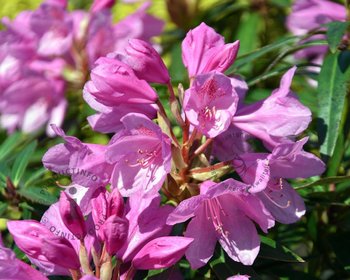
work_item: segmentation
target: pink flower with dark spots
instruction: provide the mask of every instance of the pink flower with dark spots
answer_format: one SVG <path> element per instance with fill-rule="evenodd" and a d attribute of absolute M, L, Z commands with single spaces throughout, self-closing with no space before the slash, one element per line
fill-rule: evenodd
<path fill-rule="evenodd" d="M 231 79 L 218 72 L 212 72 L 196 76 L 191 87 L 185 92 L 184 103 L 184 110 L 187 117 L 190 122 L 199 132 L 208 137 L 212 138 L 217 136 L 227 130 L 231 123 L 232 118 L 236 111 L 239 97 L 231 83 Z"/>

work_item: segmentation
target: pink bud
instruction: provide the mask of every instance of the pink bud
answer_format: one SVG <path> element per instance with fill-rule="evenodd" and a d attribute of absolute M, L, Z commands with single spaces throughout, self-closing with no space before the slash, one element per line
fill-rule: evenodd
<path fill-rule="evenodd" d="M 98 12 L 104 9 L 108 9 L 112 8 L 115 3 L 115 0 L 94 0 L 94 1 L 90 9 L 91 12 L 94 13 Z"/>
<path fill-rule="evenodd" d="M 170 79 L 168 71 L 165 65 L 157 51 L 153 48 L 151 44 L 145 41 L 137 39 L 129 39 L 129 44 L 125 49 L 127 56 L 117 55 L 117 58 L 130 66 L 134 71 L 138 78 L 153 83 L 167 84 Z"/>
<path fill-rule="evenodd" d="M 101 191 L 100 194 L 96 197 L 91 200 L 92 212 L 92 216 L 97 234 L 97 235 L 102 241 L 101 229 L 103 225 L 108 217 L 108 203 L 106 194 L 107 194 L 105 189 L 102 193 Z"/>
<path fill-rule="evenodd" d="M 102 230 L 103 241 L 105 242 L 106 248 L 107 251 L 109 255 L 114 255 L 124 244 L 128 234 L 128 227 L 129 225 L 127 220 L 119 217 L 115 215 L 109 217 L 103 225 L 101 230 Z"/>
<path fill-rule="evenodd" d="M 56 236 L 42 224 L 34 220 L 27 220 L 23 221 L 11 221 L 7 223 L 8 228 L 19 248 L 30 257 L 42 261 L 50 262 L 69 269 L 80 269 L 80 263 L 76 252 L 69 241 L 64 238 Z"/>
<path fill-rule="evenodd" d="M 80 208 L 75 201 L 64 192 L 61 192 L 60 198 L 59 201 L 59 210 L 62 220 L 66 226 L 77 238 L 82 239 L 84 238 L 86 234 L 86 230 L 85 221 L 82 212 Z"/>
<path fill-rule="evenodd" d="M 118 189 L 116 188 L 114 188 L 109 198 L 108 199 L 108 216 L 116 215 L 120 217 L 123 217 L 124 213 L 124 202 L 122 197 Z"/>
<path fill-rule="evenodd" d="M 137 269 L 145 270 L 154 269 L 161 269 L 169 267 L 173 265 L 180 260 L 189 246 L 193 242 L 193 238 L 180 237 L 172 236 L 171 237 L 167 236 L 154 239 L 148 243 L 137 253 L 132 262 L 133 267 Z"/>

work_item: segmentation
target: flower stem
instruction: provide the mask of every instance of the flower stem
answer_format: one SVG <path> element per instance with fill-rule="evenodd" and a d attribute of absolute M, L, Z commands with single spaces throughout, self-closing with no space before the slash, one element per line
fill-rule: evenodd
<path fill-rule="evenodd" d="M 166 124 L 169 131 L 171 137 L 175 145 L 179 147 L 180 145 L 178 141 L 173 132 L 172 127 L 170 123 L 170 121 L 164 108 L 162 104 L 159 99 L 156 102 L 159 108 L 159 113 L 164 120 L 164 121 Z"/>

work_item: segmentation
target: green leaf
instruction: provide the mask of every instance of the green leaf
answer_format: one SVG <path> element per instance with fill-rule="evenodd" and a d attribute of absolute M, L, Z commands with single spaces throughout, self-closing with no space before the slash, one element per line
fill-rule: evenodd
<path fill-rule="evenodd" d="M 231 73 L 235 72 L 235 69 L 241 67 L 266 54 L 270 52 L 275 51 L 290 44 L 294 44 L 299 40 L 298 37 L 293 36 L 295 37 L 291 37 L 283 38 L 277 41 L 272 44 L 265 46 L 254 51 L 243 55 L 241 55 L 236 59 L 234 64 L 233 65 L 227 72 L 227 73 Z"/>
<path fill-rule="evenodd" d="M 35 171 L 31 174 L 30 175 L 25 181 L 24 183 L 24 187 L 27 187 L 34 183 L 38 179 L 44 174 L 48 171 L 43 168 L 41 168 Z"/>
<path fill-rule="evenodd" d="M 350 176 L 332 176 L 334 177 L 323 178 L 314 182 L 301 186 L 295 188 L 296 190 L 308 188 L 316 186 L 322 186 L 326 185 L 339 183 L 348 181 L 350 180 Z"/>
<path fill-rule="evenodd" d="M 240 55 L 251 52 L 257 48 L 259 40 L 255 40 L 258 36 L 259 31 L 259 23 L 261 22 L 261 18 L 260 14 L 256 12 L 247 11 L 243 13 L 237 33 L 236 38 L 240 40 L 240 46 L 239 53 Z"/>
<path fill-rule="evenodd" d="M 301 257 L 296 254 L 286 247 L 277 243 L 277 242 L 269 238 L 264 236 L 260 236 L 261 240 L 261 246 L 260 248 L 259 257 L 278 261 L 289 262 L 295 262 L 299 263 L 301 262 L 305 262 Z"/>
<path fill-rule="evenodd" d="M 337 51 L 337 48 L 341 41 L 350 23 L 348 22 L 343 22 L 335 21 L 327 24 L 328 27 L 326 35 L 327 35 L 327 39 L 331 52 L 334 53 Z"/>
<path fill-rule="evenodd" d="M 16 159 L 12 168 L 12 174 L 11 178 L 14 185 L 17 186 L 21 179 L 30 160 L 30 159 L 34 152 L 37 145 L 37 141 L 35 141 L 31 143 L 20 152 L 16 158 Z"/>
<path fill-rule="evenodd" d="M 345 51 L 327 55 L 322 66 L 318 81 L 318 92 L 319 114 L 318 131 L 321 148 L 320 153 L 329 157 L 333 155 L 336 142 L 338 137 L 344 106 L 350 75 L 350 70 L 349 66 L 350 60 L 350 51 Z"/>
<path fill-rule="evenodd" d="M 32 187 L 28 188 L 23 188 L 18 190 L 18 193 L 22 196 L 36 203 L 37 203 L 44 205 L 50 205 L 56 202 L 57 198 L 49 192 L 46 188 L 38 187 Z"/>
<path fill-rule="evenodd" d="M 12 152 L 20 143 L 21 135 L 21 134 L 17 132 L 10 136 L 4 141 L 0 147 L 0 161 L 1 161 L 6 158 L 6 156 Z"/>

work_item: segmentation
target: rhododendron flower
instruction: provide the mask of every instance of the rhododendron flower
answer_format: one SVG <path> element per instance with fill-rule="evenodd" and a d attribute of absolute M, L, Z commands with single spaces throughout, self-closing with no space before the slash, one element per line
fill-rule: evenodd
<path fill-rule="evenodd" d="M 20 260 L 16 258 L 15 253 L 8 248 L 4 247 L 0 235 L 0 279 L 15 280 L 26 279 L 49 280 L 44 275 L 29 265 Z"/>
<path fill-rule="evenodd" d="M 155 91 L 149 86 L 147 82 L 138 78 L 132 69 L 128 65 L 113 58 L 100 58 L 96 63 L 97 66 L 92 70 L 91 79 L 84 87 L 84 96 L 85 100 L 89 105 L 100 113 L 89 117 L 88 120 L 93 129 L 102 132 L 116 132 L 122 128 L 121 118 L 130 112 L 141 113 L 151 118 L 156 117 L 157 107 L 155 103 L 158 97 Z"/>
<path fill-rule="evenodd" d="M 105 159 L 105 154 L 107 146 L 96 144 L 88 144 L 80 142 L 80 140 L 72 136 L 66 136 L 62 129 L 55 126 L 53 128 L 57 135 L 61 137 L 65 140 L 66 144 L 59 144 L 49 149 L 43 157 L 42 162 L 47 169 L 60 174 L 71 174 L 73 182 L 81 185 L 85 187 L 92 187 L 96 188 L 102 185 L 106 185 L 109 182 L 113 166 L 108 164 Z"/>
<path fill-rule="evenodd" d="M 283 178 L 305 178 L 321 174 L 325 171 L 325 166 L 323 162 L 315 156 L 302 150 L 303 146 L 309 138 L 304 138 L 296 143 L 286 143 L 277 145 L 273 150 L 271 154 L 261 153 L 247 153 L 241 154 L 231 162 L 235 169 L 245 183 L 250 184 L 249 192 L 256 193 L 263 202 L 266 207 L 277 220 L 282 223 L 292 223 L 298 220 L 305 212 L 305 208 L 303 200 L 297 193 Z"/>
<path fill-rule="evenodd" d="M 222 74 L 217 72 L 208 73 L 196 76 L 190 88 L 185 92 L 184 101 L 184 110 L 187 117 L 191 124 L 200 132 L 208 137 L 212 138 L 227 130 L 231 123 L 233 115 L 235 114 L 238 102 L 238 95 L 233 87 L 229 78 Z"/>
<path fill-rule="evenodd" d="M 174 208 L 169 205 L 160 206 L 161 198 L 158 194 L 151 196 L 144 197 L 144 196 L 142 191 L 134 194 L 129 198 L 126 206 L 127 212 L 125 216 L 129 223 L 129 230 L 127 240 L 117 254 L 118 258 L 122 260 L 126 263 L 132 260 L 140 249 L 151 240 L 163 236 L 169 235 L 171 231 L 171 226 L 167 225 L 166 222 L 167 218 Z"/>
<path fill-rule="evenodd" d="M 215 30 L 202 22 L 199 26 L 187 33 L 186 37 L 182 43 L 182 59 L 184 64 L 188 71 L 189 77 L 192 78 L 197 75 L 214 71 L 223 72 L 229 68 L 233 63 L 237 55 L 239 47 L 239 41 L 229 44 L 225 44 L 222 36 L 215 32 Z"/>
<path fill-rule="evenodd" d="M 286 23 L 287 28 L 295 35 L 304 35 L 313 30 L 318 28 L 325 29 L 322 25 L 326 24 L 333 21 L 346 21 L 346 9 L 343 5 L 326 0 L 311 0 L 307 1 L 301 0 L 295 0 L 292 8 L 292 12 L 288 17 Z M 321 64 L 328 48 L 327 46 L 312 46 L 300 51 L 295 54 L 296 58 L 306 58 L 317 64 Z M 318 34 L 309 38 L 308 40 L 325 39 L 326 35 Z M 319 67 L 312 67 L 313 70 L 319 72 Z"/>
<path fill-rule="evenodd" d="M 147 80 L 147 82 L 154 83 L 166 84 L 170 82 L 170 77 L 167 69 L 159 54 L 157 52 L 148 42 L 137 39 L 129 39 L 129 45 L 125 49 L 125 54 L 119 53 L 109 55 L 110 57 L 114 56 L 117 60 L 118 59 L 127 64 L 132 68 L 139 79 Z"/>
<path fill-rule="evenodd" d="M 326 0 L 311 0 L 307 1 L 301 0 L 295 0 L 293 5 L 293 9 L 287 20 L 287 26 L 294 34 L 299 35 L 304 35 L 309 31 L 313 29 L 321 27 L 324 24 L 328 23 L 332 21 L 344 21 L 346 18 L 346 9 L 343 5 Z"/>
<path fill-rule="evenodd" d="M 217 239 L 225 251 L 234 260 L 240 262 L 246 265 L 251 265 L 254 261 L 259 251 L 260 241 L 256 229 L 252 220 L 257 223 L 264 232 L 265 232 L 274 225 L 274 220 L 261 201 L 256 197 L 246 192 L 249 186 L 232 179 L 228 179 L 220 183 L 216 184 L 213 182 L 207 181 L 201 185 L 201 191 L 200 195 L 192 197 L 181 202 L 171 214 L 167 220 L 167 224 L 174 224 L 182 222 L 192 218 L 186 229 L 185 236 L 194 238 L 194 242 L 190 246 L 186 253 L 186 257 L 190 263 L 192 268 L 196 269 L 206 264 L 213 254 Z"/>
<path fill-rule="evenodd" d="M 124 130 L 114 136 L 110 143 L 106 152 L 106 159 L 108 163 L 114 165 L 111 181 L 112 187 L 117 187 L 123 196 L 129 196 L 134 193 L 141 190 L 146 194 L 152 192 L 157 192 L 163 183 L 166 176 L 170 171 L 171 165 L 171 141 L 168 136 L 163 133 L 159 127 L 145 116 L 141 114 L 130 113 L 121 119 L 124 126 Z"/>
<path fill-rule="evenodd" d="M 45 123 L 61 126 L 63 121 L 67 105 L 64 93 L 69 86 L 80 87 L 88 75 L 89 68 L 93 67 L 96 59 L 114 51 L 123 51 L 128 39 L 137 38 L 150 41 L 152 37 L 160 34 L 163 28 L 164 22 L 146 14 L 150 4 L 146 3 L 137 11 L 129 16 L 117 25 L 113 25 L 110 9 L 115 1 L 109 1 L 95 0 L 89 12 L 79 11 L 67 11 L 67 1 L 62 0 L 46 0 L 37 10 L 23 12 L 12 22 L 8 19 L 2 20 L 7 29 L 0 32 L 0 95 L 2 99 L 0 106 L 0 125 L 10 133 L 18 128 L 26 132 L 38 131 Z M 115 113 L 119 108 L 104 108 L 102 117 L 98 120 L 90 121 L 96 123 L 96 128 L 103 126 L 104 119 L 110 116 L 111 111 Z M 156 109 L 150 106 L 139 106 L 139 111 L 152 117 L 156 116 Z M 52 137 L 54 133 L 48 125 L 47 134 Z M 23 99 L 23 91 L 27 92 L 29 88 L 30 94 Z M 120 29 L 126 29 L 130 32 L 123 33 Z M 113 132 L 117 131 L 114 126 Z"/>
<path fill-rule="evenodd" d="M 274 146 L 280 142 L 279 138 L 294 136 L 298 135 L 306 129 L 311 120 L 311 113 L 310 109 L 301 104 L 295 94 L 291 92 L 290 88 L 293 77 L 297 67 L 293 67 L 282 77 L 280 87 L 272 92 L 271 96 L 256 103 L 239 108 L 233 118 L 233 125 L 242 130 L 264 141 L 269 147 Z"/>
<path fill-rule="evenodd" d="M 60 126 L 63 121 L 63 115 L 66 109 L 67 103 L 64 99 L 63 92 L 64 88 L 61 80 L 49 79 L 43 78 L 39 76 L 31 76 L 17 81 L 8 86 L 2 94 L 0 103 L 1 121 L 1 126 L 7 129 L 11 133 L 18 127 L 20 127 L 22 131 L 29 133 L 37 130 L 47 122 L 53 122 Z M 49 128 L 47 130 L 51 135 Z M 26 95 L 22 95 L 25 91 Z"/>
<path fill-rule="evenodd" d="M 55 236 L 52 232 L 39 222 L 32 220 L 27 220 L 23 221 L 11 221 L 6 224 L 18 247 L 30 257 L 40 261 L 53 263 L 68 269 L 79 269 L 80 265 L 78 256 L 71 244 L 67 239 Z M 60 257 L 64 254 L 65 258 Z"/>

